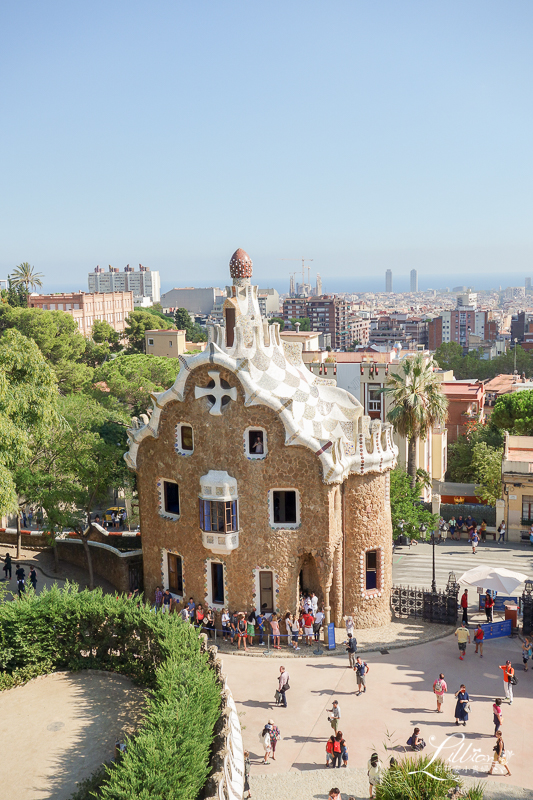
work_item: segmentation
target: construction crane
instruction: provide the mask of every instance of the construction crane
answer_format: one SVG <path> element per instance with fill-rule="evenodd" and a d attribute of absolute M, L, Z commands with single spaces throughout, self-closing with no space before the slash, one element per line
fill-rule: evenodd
<path fill-rule="evenodd" d="M 302 292 L 305 285 L 305 270 L 308 269 L 308 282 L 310 285 L 310 267 L 306 267 L 305 262 L 310 262 L 315 259 L 307 259 L 303 257 L 300 259 L 290 258 L 283 258 L 278 260 L 289 261 L 300 261 L 301 259 L 302 264 Z"/>

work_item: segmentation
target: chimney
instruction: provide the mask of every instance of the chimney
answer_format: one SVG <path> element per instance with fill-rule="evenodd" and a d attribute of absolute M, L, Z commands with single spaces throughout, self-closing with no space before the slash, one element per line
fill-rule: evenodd
<path fill-rule="evenodd" d="M 294 325 L 296 332 L 299 333 L 301 323 L 297 322 L 295 322 Z"/>

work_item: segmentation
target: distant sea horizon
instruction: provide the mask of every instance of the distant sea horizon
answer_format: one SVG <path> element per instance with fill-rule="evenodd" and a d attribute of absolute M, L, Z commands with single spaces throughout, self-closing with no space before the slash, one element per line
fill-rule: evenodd
<path fill-rule="evenodd" d="M 432 289 L 439 291 L 447 287 L 451 290 L 458 286 L 472 287 L 476 291 L 513 287 L 524 286 L 526 277 L 533 277 L 533 265 L 530 275 L 522 272 L 518 273 L 475 274 L 468 276 L 461 274 L 429 275 L 419 272 L 418 279 L 418 286 L 420 293 Z M 350 294 L 375 293 L 385 293 L 385 275 L 373 274 L 374 275 L 358 276 L 330 276 L 322 274 L 323 294 L 346 293 Z M 86 281 L 71 279 L 60 284 L 45 281 L 42 291 L 46 293 L 88 291 Z M 284 280 L 262 280 L 259 274 L 253 278 L 261 288 L 274 288 L 281 294 L 288 294 L 289 288 L 288 282 Z M 409 274 L 397 273 L 393 273 L 393 293 L 399 294 L 409 292 L 410 280 Z M 161 294 L 175 287 L 190 285 L 192 281 L 165 280 L 163 273 L 161 284 Z M 196 288 L 215 286 L 223 289 L 227 283 L 206 282 L 196 283 Z M 312 274 L 311 283 L 314 287 L 316 278 Z"/>

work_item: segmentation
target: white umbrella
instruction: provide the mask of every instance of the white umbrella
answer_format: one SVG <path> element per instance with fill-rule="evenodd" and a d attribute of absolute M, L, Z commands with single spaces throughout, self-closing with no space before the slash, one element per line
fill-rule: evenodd
<path fill-rule="evenodd" d="M 459 583 L 480 587 L 486 590 L 489 589 L 504 594 L 510 595 L 521 584 L 528 580 L 528 576 L 522 573 L 512 571 L 507 569 L 487 566 L 477 566 L 464 573 L 459 579 Z"/>

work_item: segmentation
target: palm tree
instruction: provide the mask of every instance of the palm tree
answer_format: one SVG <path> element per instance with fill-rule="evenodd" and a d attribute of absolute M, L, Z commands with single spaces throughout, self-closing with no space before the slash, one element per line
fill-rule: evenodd
<path fill-rule="evenodd" d="M 12 286 L 17 287 L 24 286 L 28 294 L 30 290 L 34 290 L 38 287 L 42 287 L 42 282 L 43 274 L 34 271 L 35 268 L 27 262 L 23 262 L 15 268 L 10 278 Z"/>
<path fill-rule="evenodd" d="M 416 484 L 417 469 L 416 456 L 418 439 L 425 439 L 430 429 L 437 424 L 444 424 L 447 416 L 448 401 L 441 389 L 440 383 L 434 372 L 436 365 L 432 357 L 428 358 L 422 352 L 414 356 L 403 360 L 398 371 L 394 374 L 390 374 L 383 392 L 390 396 L 393 406 L 387 417 L 397 433 L 407 439 L 408 445 L 407 471 L 411 478 L 412 487 Z"/>

